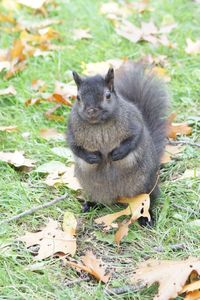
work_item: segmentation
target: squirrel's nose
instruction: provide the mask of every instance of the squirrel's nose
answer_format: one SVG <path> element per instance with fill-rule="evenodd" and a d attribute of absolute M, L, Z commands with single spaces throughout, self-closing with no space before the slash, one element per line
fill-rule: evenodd
<path fill-rule="evenodd" d="M 93 108 L 91 107 L 87 109 L 87 113 L 89 116 L 93 116 L 97 113 L 98 109 L 97 108 Z"/>

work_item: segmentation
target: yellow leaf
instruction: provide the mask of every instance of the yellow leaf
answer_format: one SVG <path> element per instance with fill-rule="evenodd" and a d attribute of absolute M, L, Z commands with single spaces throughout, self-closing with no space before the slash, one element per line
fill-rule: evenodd
<path fill-rule="evenodd" d="M 75 217 L 73 213 L 68 211 L 67 210 L 64 214 L 62 227 L 64 232 L 65 232 L 71 235 L 75 235 L 76 233 L 77 222 Z"/>

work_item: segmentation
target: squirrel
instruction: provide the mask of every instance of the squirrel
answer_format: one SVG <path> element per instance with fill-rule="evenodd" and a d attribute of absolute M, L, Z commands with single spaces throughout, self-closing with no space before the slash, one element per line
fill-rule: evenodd
<path fill-rule="evenodd" d="M 167 122 L 165 117 L 168 105 L 168 94 L 163 83 L 154 76 L 151 72 L 147 73 L 144 65 L 130 60 L 122 64 L 123 65 L 114 73 L 113 67 L 109 69 L 105 77 L 98 75 L 89 77 L 81 77 L 77 72 L 73 71 L 73 77 L 77 87 L 77 99 L 73 106 L 69 117 L 67 138 L 69 146 L 74 154 L 75 160 L 75 175 L 78 179 L 81 185 L 89 197 L 90 202 L 108 204 L 115 203 L 119 197 L 131 197 L 143 193 L 148 193 L 153 189 L 150 195 L 150 208 L 152 208 L 152 202 L 159 194 L 159 188 L 157 183 L 160 160 L 164 150 L 166 139 L 166 128 Z M 147 218 L 140 217 L 139 222 L 142 226 L 149 224 Z"/>

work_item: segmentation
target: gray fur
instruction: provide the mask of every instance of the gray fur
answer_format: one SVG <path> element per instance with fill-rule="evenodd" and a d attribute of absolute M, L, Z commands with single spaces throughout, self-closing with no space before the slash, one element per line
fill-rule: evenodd
<path fill-rule="evenodd" d="M 115 74 L 114 83 L 114 87 L 116 94 L 116 108 L 110 118 L 104 122 L 92 124 L 81 118 L 80 113 L 78 113 L 77 103 L 75 103 L 72 109 L 69 122 L 68 139 L 69 144 L 72 148 L 72 135 L 73 137 L 73 143 L 90 151 L 101 151 L 103 158 L 100 164 L 89 164 L 79 157 L 75 156 L 75 173 L 83 188 L 88 195 L 91 201 L 95 202 L 108 204 L 116 201 L 118 197 L 130 197 L 142 193 L 149 193 L 156 181 L 159 165 L 165 142 L 166 123 L 165 118 L 168 97 L 164 87 L 157 79 L 150 75 L 145 75 L 143 66 L 129 61 L 122 66 Z M 123 159 L 113 162 L 109 155 L 112 150 L 119 146 L 121 142 L 129 137 L 135 130 L 141 132 L 139 141 L 135 149 Z M 96 76 L 90 78 L 97 78 L 97 86 L 102 84 L 102 77 Z M 93 102 L 95 98 L 95 86 Z"/>

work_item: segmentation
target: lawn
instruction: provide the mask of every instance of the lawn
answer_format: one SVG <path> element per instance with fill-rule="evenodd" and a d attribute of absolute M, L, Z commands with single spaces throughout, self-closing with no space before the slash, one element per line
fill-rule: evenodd
<path fill-rule="evenodd" d="M 100 228 L 94 226 L 93 218 L 119 210 L 118 206 L 92 209 L 87 215 L 82 213 L 81 203 L 77 198 L 75 193 L 66 187 L 50 188 L 44 184 L 44 176 L 35 172 L 21 172 L 8 164 L 0 161 L 0 198 L 1 220 L 48 201 L 67 192 L 68 196 L 66 200 L 28 216 L 0 226 L 0 299 L 38 299 L 81 299 L 132 299 L 143 300 L 152 299 L 157 289 L 156 285 L 137 292 L 128 291 L 122 295 L 109 295 L 104 292 L 105 286 L 88 277 L 85 273 L 78 273 L 73 269 L 62 266 L 58 258 L 51 258 L 37 263 L 32 271 L 30 266 L 34 263 L 32 254 L 26 250 L 23 244 L 15 241 L 18 236 L 28 231 L 36 231 L 51 218 L 62 222 L 64 212 L 68 210 L 73 212 L 79 221 L 77 237 L 77 252 L 75 256 L 78 260 L 87 249 L 91 249 L 97 256 L 101 257 L 113 275 L 108 287 L 118 287 L 130 284 L 129 279 L 136 263 L 148 258 L 169 259 L 177 259 L 200 255 L 200 234 L 199 227 L 191 225 L 192 220 L 200 219 L 200 179 L 196 178 L 177 179 L 185 170 L 199 167 L 199 148 L 188 144 L 183 152 L 174 160 L 161 168 L 161 195 L 157 201 L 157 206 L 155 211 L 156 223 L 153 228 L 141 228 L 136 222 L 131 228 L 128 235 L 123 241 L 119 250 L 113 241 L 113 232 L 104 234 Z M 168 84 L 171 97 L 171 111 L 177 112 L 177 122 L 188 122 L 193 126 L 193 134 L 189 137 L 180 137 L 181 140 L 198 141 L 200 132 L 200 117 L 199 113 L 200 101 L 200 57 L 196 55 L 189 55 L 185 52 L 186 38 L 199 39 L 200 18 L 200 4 L 190 0 L 164 1 L 150 1 L 150 6 L 154 11 L 147 11 L 142 14 L 131 14 L 129 20 L 138 25 L 142 21 L 153 20 L 159 27 L 163 21 L 172 20 L 177 22 L 177 26 L 169 35 L 170 41 L 177 44 L 177 48 L 169 48 L 161 45 L 156 47 L 146 42 L 132 43 L 116 34 L 113 23 L 98 11 L 103 1 L 81 0 L 56 0 L 57 5 L 49 8 L 48 18 L 54 17 L 63 22 L 51 26 L 61 33 L 61 38 L 57 43 L 62 49 L 53 51 L 49 56 L 28 58 L 26 68 L 6 81 L 1 72 L 0 89 L 12 84 L 18 93 L 14 96 L 0 96 L 0 126 L 16 125 L 19 131 L 10 133 L 0 131 L 1 151 L 23 150 L 28 158 L 35 159 L 37 166 L 52 160 L 59 160 L 66 164 L 66 159 L 59 157 L 50 150 L 54 147 L 67 145 L 65 141 L 48 141 L 40 137 L 39 132 L 41 128 L 56 128 L 61 134 L 65 132 L 70 108 L 63 106 L 57 112 L 65 118 L 65 123 L 46 119 L 44 112 L 52 106 L 50 102 L 26 107 L 24 103 L 28 99 L 34 97 L 34 92 L 31 88 L 31 80 L 40 79 L 45 81 L 48 87 L 47 91 L 53 92 L 55 80 L 66 82 L 71 80 L 70 70 L 75 70 L 81 73 L 83 64 L 117 58 L 129 58 L 137 60 L 147 54 L 155 56 L 166 55 L 168 61 L 167 72 L 171 79 Z M 30 8 L 21 7 L 11 13 L 18 19 L 39 20 L 45 18 L 40 14 L 34 14 Z M 20 32 L 7 33 L 3 28 L 4 24 L 0 22 L 0 48 L 10 47 Z M 89 28 L 93 39 L 74 41 L 71 31 L 76 28 Z M 1 12 L 10 13 L 9 4 L 6 9 L 0 2 Z M 28 139 L 21 136 L 24 132 L 30 132 Z M 171 249 L 178 244 L 178 249 Z M 157 250 L 162 245 L 162 251 Z"/>

